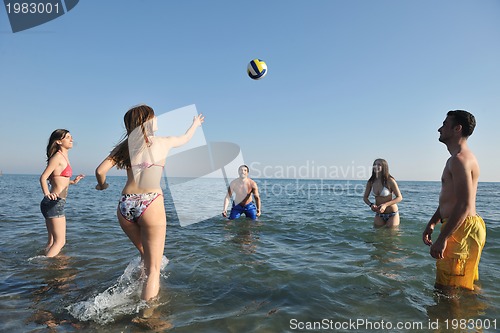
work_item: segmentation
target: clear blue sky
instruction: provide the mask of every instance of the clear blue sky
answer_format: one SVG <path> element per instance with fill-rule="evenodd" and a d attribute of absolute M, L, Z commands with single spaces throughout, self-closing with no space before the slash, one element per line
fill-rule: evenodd
<path fill-rule="evenodd" d="M 128 108 L 139 103 L 148 103 L 160 114 L 193 103 L 206 117 L 204 132 L 207 140 L 233 142 L 240 146 L 246 163 L 267 170 L 267 177 L 286 168 L 301 168 L 311 174 L 314 168 L 327 167 L 341 178 L 364 178 L 375 157 L 388 159 L 392 174 L 399 180 L 439 180 L 448 152 L 438 140 L 438 130 L 449 109 L 467 109 L 476 116 L 478 124 L 468 143 L 478 157 L 482 170 L 481 181 L 500 181 L 500 167 L 498 127 L 500 123 L 500 1 L 423 0 L 403 1 L 273 0 L 262 2 L 220 1 L 107 0 L 103 1 L 82 1 L 70 12 L 46 24 L 18 33 L 12 33 L 4 6 L 0 10 L 0 156 L 0 168 L 5 173 L 40 174 L 45 166 L 45 147 L 50 133 L 57 128 L 68 128 L 77 142 L 70 155 L 74 171 L 90 175 L 123 133 L 122 117 Z M 263 80 L 253 81 L 246 76 L 246 64 L 253 58 L 264 59 L 270 70 Z"/>

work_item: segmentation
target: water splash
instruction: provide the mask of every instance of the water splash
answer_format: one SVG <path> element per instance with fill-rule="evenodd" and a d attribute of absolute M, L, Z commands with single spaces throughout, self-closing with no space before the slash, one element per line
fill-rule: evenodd
<path fill-rule="evenodd" d="M 29 262 L 34 262 L 43 261 L 47 260 L 48 256 L 47 258 L 45 255 L 36 255 L 38 256 L 31 257 L 26 260 Z"/>
<path fill-rule="evenodd" d="M 144 280 L 144 268 L 139 256 L 130 262 L 124 272 L 118 279 L 116 283 L 98 295 L 87 300 L 70 305 L 66 308 L 72 316 L 81 321 L 93 321 L 100 324 L 107 324 L 115 321 L 118 317 L 137 313 L 142 309 L 147 307 L 147 302 L 140 300 L 140 297 Z M 163 271 L 168 263 L 168 259 L 164 256 L 162 259 L 161 270 Z"/>

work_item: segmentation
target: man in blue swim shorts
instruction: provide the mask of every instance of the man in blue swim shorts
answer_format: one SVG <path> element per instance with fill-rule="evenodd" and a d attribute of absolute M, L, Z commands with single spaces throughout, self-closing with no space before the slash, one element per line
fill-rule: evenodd
<path fill-rule="evenodd" d="M 261 215 L 261 203 L 257 185 L 256 182 L 248 177 L 249 169 L 247 165 L 241 165 L 238 170 L 239 177 L 231 182 L 224 200 L 222 216 L 227 217 L 231 220 L 238 218 L 243 214 L 248 218 L 255 220 Z M 227 215 L 227 208 L 233 193 L 235 194 L 235 198 L 233 204 L 229 217 Z M 254 205 L 253 199 L 255 199 L 255 203 Z"/>

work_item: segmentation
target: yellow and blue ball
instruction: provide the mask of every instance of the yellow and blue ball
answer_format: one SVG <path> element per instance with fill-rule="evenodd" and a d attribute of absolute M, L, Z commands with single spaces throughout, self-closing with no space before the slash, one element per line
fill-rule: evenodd
<path fill-rule="evenodd" d="M 259 59 L 254 59 L 248 64 L 247 68 L 247 72 L 250 78 L 257 80 L 262 79 L 267 73 L 268 72 L 266 63 L 263 61 Z"/>

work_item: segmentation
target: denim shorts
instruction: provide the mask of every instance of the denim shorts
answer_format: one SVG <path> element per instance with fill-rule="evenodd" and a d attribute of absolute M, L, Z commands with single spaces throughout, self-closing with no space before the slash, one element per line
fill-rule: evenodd
<path fill-rule="evenodd" d="M 44 218 L 55 218 L 64 217 L 65 215 L 64 208 L 66 201 L 65 199 L 61 198 L 57 198 L 57 200 L 51 200 L 46 197 L 44 197 L 40 204 L 40 208 Z"/>

